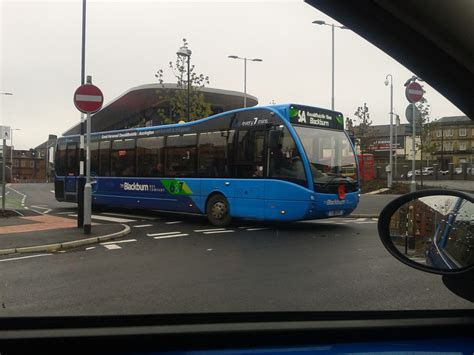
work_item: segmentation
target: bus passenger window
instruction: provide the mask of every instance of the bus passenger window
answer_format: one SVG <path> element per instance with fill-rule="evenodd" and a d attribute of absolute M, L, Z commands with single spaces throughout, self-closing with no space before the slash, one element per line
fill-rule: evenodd
<path fill-rule="evenodd" d="M 123 177 L 130 176 L 135 176 L 135 139 L 124 139 L 122 140 L 117 140 L 113 141 L 111 155 L 111 176 Z"/>
<path fill-rule="evenodd" d="M 164 137 L 150 137 L 148 138 L 141 138 L 137 139 L 137 163 L 138 161 L 137 170 L 138 168 L 137 174 L 138 176 L 149 177 L 158 177 L 164 175 L 163 162 L 163 157 Z"/>
<path fill-rule="evenodd" d="M 228 172 L 227 151 L 227 132 L 208 132 L 199 134 L 199 162 L 198 173 L 200 177 L 225 177 L 229 176 Z"/>
<path fill-rule="evenodd" d="M 78 147 L 77 143 L 69 143 L 67 144 L 66 161 L 66 171 L 67 175 L 79 175 L 79 166 Z"/>
<path fill-rule="evenodd" d="M 101 141 L 99 144 L 99 175 L 102 176 L 110 176 L 110 148 L 111 142 L 109 141 Z"/>
<path fill-rule="evenodd" d="M 197 134 L 172 135 L 167 137 L 166 146 L 166 156 L 165 175 L 171 177 L 192 177 L 196 176 L 196 146 Z"/>
<path fill-rule="evenodd" d="M 99 142 L 91 142 L 90 145 L 90 157 L 91 161 L 90 164 L 90 168 L 91 176 L 97 176 L 99 172 L 98 170 L 99 166 Z"/>
<path fill-rule="evenodd" d="M 238 134 L 236 150 L 236 159 L 233 163 L 234 169 L 234 175 L 237 177 L 263 177 L 265 173 L 263 169 L 259 168 L 264 166 L 264 138 L 265 134 L 264 131 L 258 130 L 239 130 Z"/>

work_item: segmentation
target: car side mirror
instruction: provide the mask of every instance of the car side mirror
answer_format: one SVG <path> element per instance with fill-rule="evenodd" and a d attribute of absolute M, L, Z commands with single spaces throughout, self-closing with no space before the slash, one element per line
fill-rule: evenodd
<path fill-rule="evenodd" d="M 457 191 L 443 190 L 424 190 L 401 196 L 390 203 L 382 210 L 378 223 L 378 232 L 384 247 L 398 260 L 414 268 L 432 273 L 444 275 L 470 275 L 469 278 L 474 278 L 474 196 Z"/>

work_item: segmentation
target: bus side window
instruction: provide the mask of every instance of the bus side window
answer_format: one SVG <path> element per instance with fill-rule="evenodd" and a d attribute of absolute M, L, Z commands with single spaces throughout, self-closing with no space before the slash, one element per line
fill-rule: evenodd
<path fill-rule="evenodd" d="M 91 161 L 90 166 L 91 176 L 97 176 L 99 171 L 98 172 L 99 164 L 99 142 L 91 142 L 90 145 L 90 157 Z"/>
<path fill-rule="evenodd" d="M 110 150 L 111 142 L 109 141 L 101 141 L 99 144 L 99 175 L 102 176 L 110 176 Z"/>
<path fill-rule="evenodd" d="M 159 177 L 163 176 L 164 172 L 163 165 L 163 157 L 164 137 L 155 137 L 141 138 L 137 139 L 137 176 L 150 177 Z"/>
<path fill-rule="evenodd" d="M 67 145 L 66 156 L 66 173 L 67 175 L 71 174 L 76 176 L 79 175 L 79 165 L 78 148 L 77 143 L 68 143 Z"/>
<path fill-rule="evenodd" d="M 174 135 L 167 136 L 165 153 L 166 157 L 165 162 L 165 174 L 170 177 L 192 177 L 196 176 L 196 156 L 197 134 L 193 133 L 194 134 Z"/>
<path fill-rule="evenodd" d="M 235 158 L 237 159 L 233 162 L 234 174 L 237 177 L 247 178 L 258 177 L 263 177 L 265 173 L 263 169 L 264 165 L 263 156 L 264 158 L 264 142 L 265 132 L 262 130 L 239 130 L 237 135 L 236 146 L 236 153 Z"/>
<path fill-rule="evenodd" d="M 66 166 L 67 168 L 66 161 L 66 144 L 65 144 L 61 142 L 58 145 L 56 157 L 56 164 L 55 162 L 56 170 L 56 175 L 59 176 L 65 176 L 67 175 L 67 171 Z"/>
<path fill-rule="evenodd" d="M 122 139 L 120 140 L 114 140 L 112 144 L 111 157 L 111 176 L 124 177 L 135 176 L 135 166 L 136 162 L 135 157 L 135 139 Z"/>
<path fill-rule="evenodd" d="M 198 173 L 200 177 L 228 177 L 227 160 L 227 132 L 218 132 L 207 132 L 199 134 L 199 162 Z"/>

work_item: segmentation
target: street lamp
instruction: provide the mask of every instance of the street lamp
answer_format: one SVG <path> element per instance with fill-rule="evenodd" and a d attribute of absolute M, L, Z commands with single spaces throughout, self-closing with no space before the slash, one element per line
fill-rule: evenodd
<path fill-rule="evenodd" d="M 6 190 L 6 179 L 5 174 L 6 176 L 5 167 L 6 163 L 5 154 L 6 149 L 5 144 L 6 139 L 3 139 L 2 152 L 2 209 L 3 213 L 5 210 Z M 11 96 L 14 94 L 10 92 L 1 92 L 0 94 L 2 95 Z"/>
<path fill-rule="evenodd" d="M 247 97 L 246 88 L 246 65 L 247 61 L 262 62 L 263 60 L 258 58 L 248 59 L 250 58 L 243 57 L 239 57 L 235 55 L 229 55 L 227 58 L 244 60 L 244 109 L 246 106 Z"/>
<path fill-rule="evenodd" d="M 322 20 L 317 20 L 312 22 L 313 24 L 324 25 L 330 26 L 332 30 L 332 88 L 331 105 L 331 109 L 334 110 L 334 90 L 335 92 L 334 85 L 335 87 L 334 72 L 335 72 L 334 67 L 335 63 L 334 58 L 334 31 L 335 27 L 342 29 L 348 29 L 348 27 L 333 24 L 329 24 Z"/>
<path fill-rule="evenodd" d="M 181 46 L 177 52 L 177 56 L 187 57 L 187 120 L 189 123 L 190 119 L 190 59 L 192 52 L 188 47 L 182 46 L 182 48 Z"/>
<path fill-rule="evenodd" d="M 388 187 L 391 188 L 392 186 L 392 171 L 393 145 L 392 147 L 393 139 L 393 76 L 389 73 L 386 77 L 385 82 L 385 86 L 388 86 L 389 82 L 388 78 L 390 77 L 390 120 L 389 137 L 390 135 L 389 142 L 389 168 L 387 176 L 388 182 Z"/>
<path fill-rule="evenodd" d="M 12 172 L 13 170 L 13 148 L 14 150 L 13 141 L 13 131 L 18 131 L 22 129 L 15 128 L 11 128 L 11 134 L 10 138 L 11 146 L 11 160 Z"/>
<path fill-rule="evenodd" d="M 396 122 L 395 127 L 395 146 L 394 165 L 394 176 L 396 180 L 398 176 L 397 162 L 397 158 L 398 142 L 398 128 L 400 125 L 400 119 L 399 115 L 394 113 L 395 118 Z"/>

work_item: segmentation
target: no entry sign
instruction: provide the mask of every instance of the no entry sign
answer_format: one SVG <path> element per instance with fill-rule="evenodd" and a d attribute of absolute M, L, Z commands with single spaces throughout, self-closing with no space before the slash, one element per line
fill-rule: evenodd
<path fill-rule="evenodd" d="M 91 84 L 84 84 L 79 87 L 75 92 L 73 101 L 76 108 L 80 111 L 84 113 L 93 113 L 97 111 L 102 107 L 103 101 L 103 94 L 99 88 Z"/>
<path fill-rule="evenodd" d="M 421 85 L 416 82 L 411 82 L 411 83 L 407 85 L 405 92 L 407 100 L 411 103 L 415 103 L 421 100 L 423 96 L 424 92 L 421 86 Z"/>

